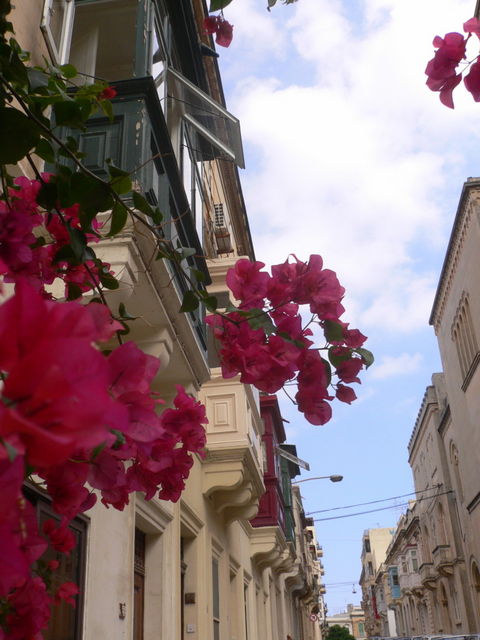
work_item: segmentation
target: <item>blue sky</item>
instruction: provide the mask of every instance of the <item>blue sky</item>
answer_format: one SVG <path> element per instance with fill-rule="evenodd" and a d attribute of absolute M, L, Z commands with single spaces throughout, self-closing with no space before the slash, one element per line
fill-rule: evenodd
<path fill-rule="evenodd" d="M 351 405 L 335 405 L 333 420 L 323 428 L 307 424 L 285 397 L 279 395 L 290 442 L 296 443 L 299 456 L 310 462 L 312 475 L 343 474 L 343 483 L 320 481 L 302 484 L 306 512 L 397 496 L 413 490 L 406 448 L 430 374 L 441 368 L 433 330 L 427 322 L 462 184 L 468 176 L 479 176 L 478 157 L 480 108 L 460 86 L 456 91 L 456 111 L 447 110 L 425 86 L 424 68 L 433 54 L 432 37 L 458 30 L 473 13 L 474 0 L 300 0 L 292 6 L 278 5 L 268 14 L 265 0 L 235 0 L 225 10 L 225 17 L 234 24 L 234 39 L 229 49 L 218 48 L 228 107 L 241 121 L 247 168 L 241 174 L 257 257 L 268 264 L 282 262 L 291 251 L 306 259 L 310 253 L 321 253 L 327 267 L 336 271 L 347 290 L 344 319 L 370 337 L 366 346 L 374 352 L 377 360 L 357 390 L 359 400 Z M 348 602 L 360 602 L 360 589 L 352 590 L 359 577 L 361 540 L 363 529 L 394 526 L 403 508 L 394 505 L 391 509 L 365 515 L 317 523 L 318 539 L 323 546 L 329 613 L 340 612 Z M 328 588 L 329 584 L 348 582 L 349 586 Z"/>

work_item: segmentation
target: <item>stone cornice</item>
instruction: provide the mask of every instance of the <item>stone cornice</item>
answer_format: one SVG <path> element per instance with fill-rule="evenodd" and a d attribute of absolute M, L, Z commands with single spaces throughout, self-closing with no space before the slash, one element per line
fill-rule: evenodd
<path fill-rule="evenodd" d="M 446 303 L 452 284 L 452 282 L 456 274 L 460 256 L 464 247 L 465 241 L 472 218 L 475 205 L 478 205 L 480 198 L 480 178 L 469 178 L 463 185 L 458 207 L 449 242 L 440 277 L 429 321 L 430 325 L 434 326 L 436 333 L 442 318 Z"/>

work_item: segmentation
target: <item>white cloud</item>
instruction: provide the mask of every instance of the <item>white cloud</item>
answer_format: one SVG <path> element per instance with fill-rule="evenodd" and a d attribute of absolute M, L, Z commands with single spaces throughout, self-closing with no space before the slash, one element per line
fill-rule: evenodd
<path fill-rule="evenodd" d="M 472 12 L 471 3 L 461 0 L 454 5 L 446 0 L 425 0 L 420 5 L 412 0 L 365 0 L 362 14 L 358 4 L 327 0 L 301 0 L 293 6 L 278 6 L 269 14 L 251 3 L 238 1 L 230 6 L 237 27 L 232 47 L 238 46 L 242 67 L 227 66 L 228 80 L 237 79 L 229 105 L 241 121 L 244 140 L 256 165 L 248 167 L 243 183 L 258 258 L 271 263 L 283 261 L 290 251 L 306 258 L 311 253 L 322 253 L 327 267 L 337 271 L 357 315 L 369 324 L 408 331 L 426 324 L 436 282 L 428 256 L 443 250 L 453 211 L 452 181 L 458 194 L 465 176 L 464 151 L 479 144 L 473 114 L 479 110 L 469 96 L 457 99 L 459 111 L 449 112 L 425 86 L 424 68 L 433 51 L 431 42 L 435 34 L 459 28 Z M 265 55 L 260 63 L 253 64 L 252 49 Z M 451 203 L 446 208 L 447 189 Z"/>
<path fill-rule="evenodd" d="M 421 365 L 422 361 L 422 357 L 420 353 L 411 354 L 403 353 L 398 356 L 384 356 L 379 364 L 376 363 L 372 368 L 370 376 L 371 379 L 382 380 L 400 375 L 409 375 L 417 371 Z"/>

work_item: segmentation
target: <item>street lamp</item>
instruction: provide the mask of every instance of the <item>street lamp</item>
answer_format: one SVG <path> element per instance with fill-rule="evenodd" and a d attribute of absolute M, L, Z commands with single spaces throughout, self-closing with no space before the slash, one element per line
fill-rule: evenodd
<path fill-rule="evenodd" d="M 332 482 L 339 482 L 343 480 L 343 476 L 341 475 L 330 475 L 328 476 L 312 477 L 296 481 L 294 481 L 290 484 L 295 485 L 309 481 L 323 479 L 328 479 Z"/>

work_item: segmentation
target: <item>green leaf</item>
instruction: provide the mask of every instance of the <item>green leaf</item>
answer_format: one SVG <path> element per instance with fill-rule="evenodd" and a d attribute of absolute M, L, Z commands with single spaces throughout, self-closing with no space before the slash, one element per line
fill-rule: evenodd
<path fill-rule="evenodd" d="M 205 281 L 205 274 L 201 271 L 197 269 L 190 267 L 190 271 L 192 275 L 196 280 L 196 281 L 201 283 Z"/>
<path fill-rule="evenodd" d="M 261 309 L 253 308 L 245 312 L 239 312 L 244 315 L 249 324 L 252 329 L 256 330 L 260 329 L 264 331 L 267 336 L 275 332 L 275 327 L 269 315 Z"/>
<path fill-rule="evenodd" d="M 103 112 L 108 118 L 111 122 L 113 121 L 114 117 L 112 103 L 108 100 L 100 100 L 99 103 L 101 108 Z"/>
<path fill-rule="evenodd" d="M 74 173 L 71 179 L 71 196 L 74 202 L 78 202 L 82 210 L 83 216 L 81 216 L 82 226 L 88 232 L 91 221 L 99 211 L 105 211 L 113 207 L 114 201 L 108 185 L 97 179 L 92 176 L 88 176 L 82 173 Z M 88 225 L 87 228 L 83 225 Z"/>
<path fill-rule="evenodd" d="M 60 66 L 60 69 L 64 77 L 68 79 L 74 78 L 77 74 L 77 70 L 73 65 L 69 64 L 65 64 Z"/>
<path fill-rule="evenodd" d="M 43 236 L 39 236 L 31 246 L 30 244 L 30 248 L 32 248 L 32 249 L 44 246 L 46 243 L 46 241 L 44 237 Z"/>
<path fill-rule="evenodd" d="M 72 264 L 77 264 L 78 262 L 76 258 L 72 249 L 71 245 L 65 245 L 59 249 L 56 253 L 53 259 L 53 262 L 62 262 L 66 261 Z"/>
<path fill-rule="evenodd" d="M 126 440 L 125 435 L 120 431 L 115 429 L 111 429 L 111 433 L 115 435 L 116 436 L 116 440 L 112 448 L 117 449 L 124 444 L 125 444 Z"/>
<path fill-rule="evenodd" d="M 325 366 L 325 369 L 327 377 L 326 387 L 330 386 L 332 376 L 332 372 L 331 367 L 329 362 L 323 358 L 321 358 L 321 359 Z"/>
<path fill-rule="evenodd" d="M 110 164 L 108 168 L 111 178 L 109 183 L 116 193 L 120 195 L 130 192 L 132 189 L 132 182 L 129 173 L 116 167 Z"/>
<path fill-rule="evenodd" d="M 229 5 L 232 0 L 210 0 L 210 5 L 209 12 L 212 12 L 224 9 L 225 7 Z"/>
<path fill-rule="evenodd" d="M 361 356 L 365 364 L 367 369 L 374 363 L 374 356 L 372 352 L 364 348 L 358 348 L 353 350 Z"/>
<path fill-rule="evenodd" d="M 120 303 L 119 306 L 118 311 L 120 318 L 124 319 L 125 320 L 134 320 L 138 318 L 136 316 L 132 316 L 127 310 L 124 303 Z"/>
<path fill-rule="evenodd" d="M 122 335 L 128 335 L 130 332 L 130 328 L 127 323 L 121 320 L 120 319 L 120 323 L 123 327 L 123 329 L 119 330 L 118 329 L 116 333 Z"/>
<path fill-rule="evenodd" d="M 328 358 L 330 362 L 334 367 L 338 367 L 341 363 L 351 358 L 351 352 L 348 348 L 344 355 L 339 355 L 334 352 L 338 347 L 333 346 L 328 349 Z"/>
<path fill-rule="evenodd" d="M 95 447 L 92 451 L 90 460 L 93 461 L 105 447 L 107 443 L 105 442 L 103 442 Z"/>
<path fill-rule="evenodd" d="M 184 294 L 182 304 L 180 308 L 180 312 L 191 312 L 197 309 L 199 305 L 199 301 L 194 292 L 188 289 Z"/>
<path fill-rule="evenodd" d="M 68 283 L 67 284 L 67 300 L 70 301 L 75 300 L 82 297 L 82 290 L 78 284 L 70 282 Z"/>
<path fill-rule="evenodd" d="M 122 203 L 116 202 L 112 210 L 111 217 L 111 222 L 110 229 L 107 236 L 111 237 L 114 236 L 120 232 L 124 227 L 126 223 L 128 215 L 127 209 Z"/>
<path fill-rule="evenodd" d="M 36 147 L 34 153 L 47 162 L 53 164 L 55 161 L 55 154 L 54 150 L 52 146 L 45 138 L 41 138 Z"/>
<path fill-rule="evenodd" d="M 1 441 L 7 452 L 7 455 L 10 462 L 13 462 L 18 454 L 17 450 L 12 444 L 7 441 L 2 439 L 2 441 Z"/>
<path fill-rule="evenodd" d="M 0 164 L 14 164 L 26 156 L 29 151 L 38 144 L 40 137 L 37 126 L 28 118 L 18 110 L 10 107 L 0 107 Z"/>
<path fill-rule="evenodd" d="M 343 327 L 338 323 L 331 320 L 325 320 L 324 327 L 324 333 L 326 338 L 329 343 L 336 342 L 343 342 Z"/>
<path fill-rule="evenodd" d="M 225 312 L 229 313 L 238 312 L 239 309 L 233 303 L 229 302 L 226 307 L 225 310 Z"/>
<path fill-rule="evenodd" d="M 73 253 L 75 257 L 79 262 L 83 262 L 85 258 L 85 252 L 87 245 L 87 239 L 85 234 L 82 230 L 71 227 L 69 223 L 67 223 L 67 229 L 69 234 L 70 240 L 70 245 L 72 249 Z"/>
<path fill-rule="evenodd" d="M 84 128 L 84 123 L 86 119 L 83 115 L 80 105 L 75 100 L 66 100 L 64 101 L 55 103 L 53 106 L 53 111 L 55 119 L 55 124 L 58 126 L 67 126 L 77 128 Z"/>
<path fill-rule="evenodd" d="M 208 296 L 203 299 L 205 306 L 209 311 L 214 312 L 218 307 L 218 302 L 216 297 L 214 296 Z"/>
<path fill-rule="evenodd" d="M 99 272 L 99 278 L 102 285 L 109 290 L 113 290 L 118 289 L 119 283 L 117 279 L 111 274 L 108 271 L 104 270 Z"/>
<path fill-rule="evenodd" d="M 152 218 L 154 214 L 154 210 L 153 209 L 145 198 L 145 197 L 133 190 L 132 194 L 134 207 L 143 213 Z"/>

